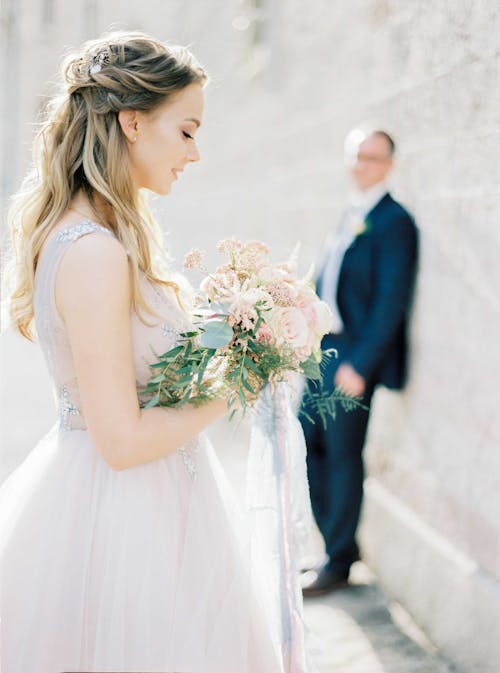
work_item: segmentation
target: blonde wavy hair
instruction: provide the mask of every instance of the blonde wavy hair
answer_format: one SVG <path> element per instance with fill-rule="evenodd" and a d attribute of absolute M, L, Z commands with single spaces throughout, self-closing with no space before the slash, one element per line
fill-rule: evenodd
<path fill-rule="evenodd" d="M 187 48 L 167 45 L 141 32 L 113 31 L 100 38 L 86 42 L 78 52 L 69 54 L 62 63 L 62 90 L 50 100 L 34 140 L 32 167 L 14 196 L 7 215 L 9 246 L 5 275 L 9 284 L 7 304 L 12 325 L 27 339 L 34 341 L 34 310 L 33 301 L 35 273 L 40 252 L 51 231 L 78 191 L 83 190 L 100 221 L 110 228 L 128 251 L 132 282 L 132 301 L 134 310 L 144 309 L 154 315 L 158 315 L 145 301 L 139 285 L 139 269 L 149 280 L 173 289 L 179 299 L 178 283 L 160 277 L 166 270 L 160 231 L 141 192 L 134 191 L 128 169 L 128 151 L 126 141 L 118 120 L 118 111 L 127 109 L 151 112 L 192 82 L 206 85 L 209 76 Z M 106 207 L 97 209 L 96 198 Z"/>

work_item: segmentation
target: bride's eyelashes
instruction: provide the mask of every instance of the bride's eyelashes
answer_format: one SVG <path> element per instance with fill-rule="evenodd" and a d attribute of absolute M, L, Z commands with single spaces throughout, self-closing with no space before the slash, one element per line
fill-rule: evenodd
<path fill-rule="evenodd" d="M 184 131 L 182 132 L 185 137 L 189 139 L 193 139 L 195 138 L 188 133 Z"/>

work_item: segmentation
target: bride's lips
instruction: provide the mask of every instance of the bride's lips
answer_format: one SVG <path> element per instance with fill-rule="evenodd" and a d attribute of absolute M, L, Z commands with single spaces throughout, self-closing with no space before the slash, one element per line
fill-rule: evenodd
<path fill-rule="evenodd" d="M 183 169 L 172 169 L 172 172 L 176 180 L 178 179 L 178 173 L 183 171 Z"/>

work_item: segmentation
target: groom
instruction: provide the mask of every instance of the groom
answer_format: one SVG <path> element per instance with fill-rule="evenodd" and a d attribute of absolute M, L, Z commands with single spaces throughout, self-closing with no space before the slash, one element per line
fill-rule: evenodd
<path fill-rule="evenodd" d="M 407 358 L 407 325 L 417 260 L 417 231 L 411 215 L 389 194 L 386 179 L 392 167 L 395 143 L 385 131 L 354 129 L 346 138 L 346 155 L 355 189 L 335 237 L 331 237 L 325 247 L 326 253 L 317 282 L 317 292 L 331 307 L 334 318 L 332 333 L 324 337 L 322 348 L 336 348 L 338 357 L 330 361 L 324 374 L 325 384 L 337 387 L 348 395 L 360 397 L 362 404 L 369 408 L 375 387 L 379 384 L 395 389 L 401 389 L 405 383 Z M 319 596 L 347 584 L 351 564 L 360 558 L 355 537 L 362 504 L 364 470 L 362 455 L 370 411 L 358 407 L 353 411 L 338 410 L 335 420 L 329 420 L 326 432 L 317 417 L 314 425 L 301 414 L 307 449 L 308 473 L 313 511 L 324 540 L 329 561 L 319 572 L 306 574 L 311 581 L 303 587 L 303 596 Z M 303 410 L 315 417 L 304 398 Z"/>

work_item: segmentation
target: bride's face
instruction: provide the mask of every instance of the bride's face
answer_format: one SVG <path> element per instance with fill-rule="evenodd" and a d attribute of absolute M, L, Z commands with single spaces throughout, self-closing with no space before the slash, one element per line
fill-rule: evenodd
<path fill-rule="evenodd" d="M 136 111 L 123 111 L 119 113 L 121 126 L 128 140 L 131 173 L 134 184 L 137 188 L 146 188 L 160 195 L 168 194 L 174 181 L 178 179 L 178 175 L 189 162 L 199 161 L 200 157 L 195 138 L 196 133 L 202 121 L 204 95 L 201 85 L 193 83 L 182 89 L 171 99 L 149 114 Z"/>

